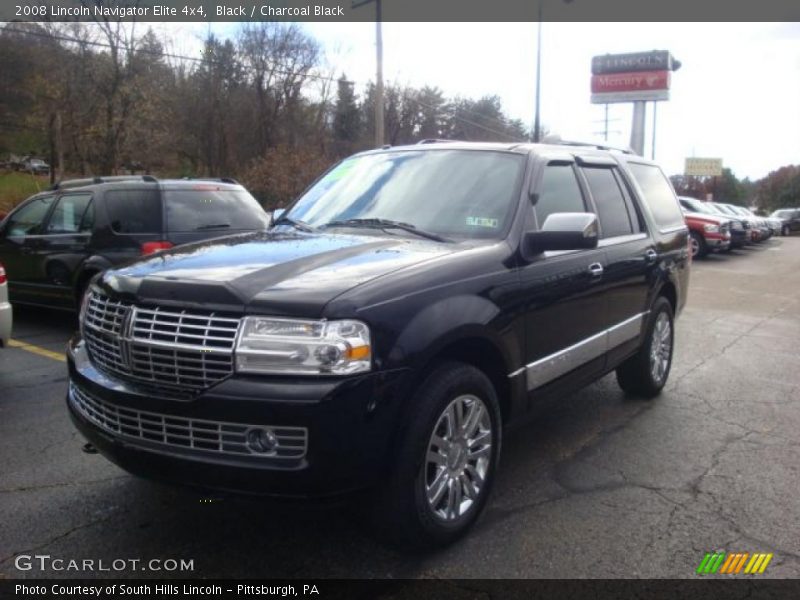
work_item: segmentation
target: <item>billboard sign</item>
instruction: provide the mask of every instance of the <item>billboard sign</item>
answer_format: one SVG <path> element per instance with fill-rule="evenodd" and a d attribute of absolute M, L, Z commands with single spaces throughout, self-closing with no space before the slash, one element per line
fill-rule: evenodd
<path fill-rule="evenodd" d="M 723 162 L 721 158 L 705 158 L 687 157 L 685 160 L 685 175 L 690 176 L 707 177 L 721 176 Z"/>
<path fill-rule="evenodd" d="M 671 71 L 676 70 L 680 67 L 681 63 L 672 57 L 669 51 L 662 50 L 657 51 L 629 53 L 612 55 L 608 54 L 593 57 L 591 65 L 593 75 L 600 75 L 618 73 L 626 73 L 648 71 Z"/>
<path fill-rule="evenodd" d="M 670 71 L 644 71 L 640 72 L 620 73 L 604 75 L 593 75 L 591 79 L 591 93 L 629 92 L 647 90 L 668 90 L 670 86 Z"/>
<path fill-rule="evenodd" d="M 619 73 L 604 75 L 593 75 L 591 79 L 591 103 L 598 104 L 643 101 L 660 101 L 669 99 L 669 91 L 672 74 L 668 71 L 643 71 L 641 72 Z"/>

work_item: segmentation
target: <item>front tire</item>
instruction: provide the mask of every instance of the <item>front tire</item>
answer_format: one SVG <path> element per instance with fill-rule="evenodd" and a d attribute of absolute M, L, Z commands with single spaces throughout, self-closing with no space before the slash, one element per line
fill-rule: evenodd
<path fill-rule="evenodd" d="M 702 258 L 706 256 L 708 252 L 708 248 L 704 239 L 701 235 L 693 231 L 690 234 L 690 239 L 691 255 L 693 259 L 698 258 Z"/>
<path fill-rule="evenodd" d="M 674 344 L 674 319 L 671 305 L 665 297 L 659 296 L 651 309 L 644 342 L 637 353 L 619 366 L 616 371 L 617 379 L 620 386 L 626 393 L 646 398 L 653 398 L 659 394 L 666 383 L 671 368 Z"/>
<path fill-rule="evenodd" d="M 427 549 L 448 545 L 466 533 L 484 509 L 492 487 L 500 453 L 501 433 L 501 414 L 495 389 L 488 377 L 479 369 L 464 363 L 448 362 L 435 369 L 421 386 L 412 403 L 409 413 L 410 419 L 401 444 L 397 462 L 388 483 L 380 492 L 373 516 L 373 523 L 381 534 L 400 546 L 416 549 Z"/>

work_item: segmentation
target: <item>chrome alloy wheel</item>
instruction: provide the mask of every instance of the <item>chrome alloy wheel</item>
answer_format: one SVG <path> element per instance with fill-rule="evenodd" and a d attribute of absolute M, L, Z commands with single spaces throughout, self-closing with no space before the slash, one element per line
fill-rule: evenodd
<path fill-rule="evenodd" d="M 661 311 L 656 320 L 651 340 L 650 355 L 650 364 L 651 374 L 655 383 L 661 384 L 669 368 L 671 357 L 672 342 L 671 325 L 667 313 Z"/>
<path fill-rule="evenodd" d="M 690 237 L 690 242 L 691 254 L 692 258 L 695 258 L 698 254 L 700 250 L 700 246 L 698 240 L 694 237 Z"/>
<path fill-rule="evenodd" d="M 485 403 L 474 395 L 462 395 L 451 401 L 440 416 L 430 438 L 425 461 L 425 490 L 429 507 L 438 518 L 453 523 L 468 513 L 483 492 L 490 464 L 493 437 L 491 417 Z"/>

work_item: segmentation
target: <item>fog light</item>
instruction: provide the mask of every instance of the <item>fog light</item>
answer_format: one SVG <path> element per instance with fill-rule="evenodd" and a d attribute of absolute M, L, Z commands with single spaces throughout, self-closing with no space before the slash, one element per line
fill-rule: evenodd
<path fill-rule="evenodd" d="M 278 440 L 272 429 L 258 428 L 253 428 L 248 431 L 246 436 L 248 448 L 253 452 L 261 454 L 274 452 L 278 445 Z"/>

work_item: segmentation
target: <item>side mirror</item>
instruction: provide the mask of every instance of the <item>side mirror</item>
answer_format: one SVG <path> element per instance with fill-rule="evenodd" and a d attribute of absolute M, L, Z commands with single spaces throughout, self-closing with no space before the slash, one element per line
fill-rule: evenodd
<path fill-rule="evenodd" d="M 272 212 L 271 219 L 271 225 L 275 223 L 286 211 L 285 210 L 285 209 L 280 208 L 282 209 L 276 209 Z"/>
<path fill-rule="evenodd" d="M 598 247 L 599 230 L 597 216 L 592 213 L 553 213 L 547 217 L 540 230 L 525 233 L 523 240 L 523 252 L 526 257 L 532 257 L 546 251 L 590 249 Z"/>

